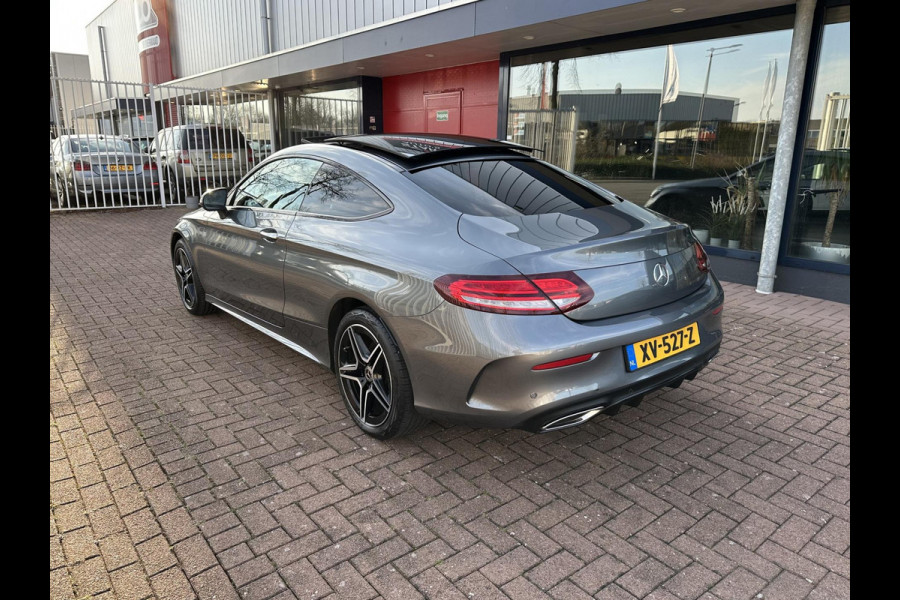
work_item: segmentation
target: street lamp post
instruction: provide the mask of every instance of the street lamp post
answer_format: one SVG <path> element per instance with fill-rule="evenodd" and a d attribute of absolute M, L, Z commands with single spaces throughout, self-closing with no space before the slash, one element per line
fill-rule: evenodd
<path fill-rule="evenodd" d="M 720 50 L 727 50 L 724 52 L 719 52 L 720 55 L 738 51 L 743 44 L 740 43 L 724 47 L 716 47 L 708 49 L 709 55 L 708 65 L 703 92 L 701 98 L 697 124 L 697 133 L 694 142 L 691 159 L 691 168 L 694 168 L 695 161 L 697 152 L 705 98 L 707 94 L 713 56 Z"/>

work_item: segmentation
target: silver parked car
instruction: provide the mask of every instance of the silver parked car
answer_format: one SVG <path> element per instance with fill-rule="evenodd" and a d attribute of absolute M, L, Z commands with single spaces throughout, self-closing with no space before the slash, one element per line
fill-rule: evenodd
<path fill-rule="evenodd" d="M 150 197 L 158 183 L 156 164 L 148 154 L 137 152 L 131 144 L 117 136 L 91 135 L 63 135 L 50 142 L 50 185 L 51 197 L 56 197 L 61 207 L 72 207 L 94 203 L 100 195 L 143 195 Z"/>
<path fill-rule="evenodd" d="M 150 147 L 151 153 L 156 159 L 171 196 L 182 198 L 186 195 L 199 195 L 210 187 L 229 186 L 248 173 L 253 163 L 253 153 L 242 133 L 237 129 L 200 124 L 192 124 L 166 128 L 159 131 Z"/>
<path fill-rule="evenodd" d="M 676 387 L 694 376 L 717 354 L 722 338 L 723 289 L 709 268 L 707 256 L 686 225 L 670 221 L 504 143 L 461 136 L 407 135 L 349 136 L 285 149 L 272 155 L 231 190 L 210 190 L 201 197 L 201 208 L 184 216 L 173 230 L 170 250 L 182 305 L 194 315 L 223 310 L 334 371 L 349 414 L 365 432 L 383 439 L 407 432 L 430 416 L 482 426 L 549 431 L 577 425 L 664 386 Z"/>

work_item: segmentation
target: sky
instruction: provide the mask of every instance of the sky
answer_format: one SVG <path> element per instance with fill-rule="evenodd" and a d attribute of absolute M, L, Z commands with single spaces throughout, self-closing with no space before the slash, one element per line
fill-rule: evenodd
<path fill-rule="evenodd" d="M 50 0 L 50 51 L 80 54 L 87 54 L 88 50 L 85 26 L 111 4 L 113 0 Z"/>

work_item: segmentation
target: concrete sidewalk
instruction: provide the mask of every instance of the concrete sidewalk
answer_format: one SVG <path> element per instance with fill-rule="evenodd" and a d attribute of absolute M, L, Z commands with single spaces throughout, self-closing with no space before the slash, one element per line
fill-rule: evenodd
<path fill-rule="evenodd" d="M 850 306 L 791 294 L 757 295 L 753 288 L 727 283 L 723 352 L 694 382 L 648 396 L 642 404 L 576 428 L 544 435 L 433 424 L 407 438 L 381 443 L 361 433 L 346 416 L 331 373 L 225 314 L 191 317 L 180 304 L 168 256 L 168 235 L 183 208 L 50 215 L 50 598 L 392 598 L 721 599 L 848 599 L 850 595 Z"/>

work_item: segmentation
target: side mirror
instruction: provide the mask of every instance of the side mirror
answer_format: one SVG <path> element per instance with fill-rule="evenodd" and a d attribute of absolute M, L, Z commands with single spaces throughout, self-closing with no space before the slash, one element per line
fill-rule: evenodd
<path fill-rule="evenodd" d="M 210 189 L 203 193 L 200 199 L 200 205 L 204 210 L 215 211 L 222 211 L 226 210 L 226 205 L 228 192 L 228 188 L 213 188 L 215 189 Z"/>

